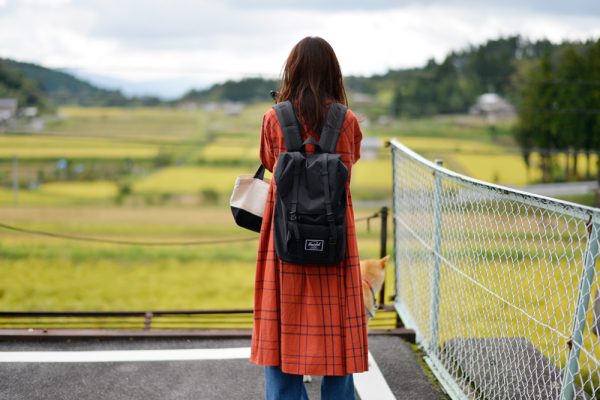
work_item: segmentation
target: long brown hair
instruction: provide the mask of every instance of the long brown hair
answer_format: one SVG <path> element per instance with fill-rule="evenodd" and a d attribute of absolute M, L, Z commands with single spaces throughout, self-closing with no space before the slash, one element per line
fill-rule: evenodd
<path fill-rule="evenodd" d="M 328 42 L 319 37 L 306 37 L 295 45 L 287 59 L 282 76 L 280 89 L 277 97 L 278 101 L 290 100 L 293 105 L 301 122 L 305 123 L 310 130 L 319 134 L 324 123 L 328 102 L 333 101 L 347 105 L 347 98 L 340 67 L 334 51 Z"/>

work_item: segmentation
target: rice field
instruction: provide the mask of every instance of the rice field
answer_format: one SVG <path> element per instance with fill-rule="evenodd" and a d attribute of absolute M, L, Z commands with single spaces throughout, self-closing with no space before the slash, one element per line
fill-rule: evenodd
<path fill-rule="evenodd" d="M 104 181 L 100 180 L 91 182 L 53 182 L 41 185 L 37 190 L 19 190 L 16 195 L 13 190 L 5 188 L 0 188 L 0 204 L 7 205 L 12 205 L 16 202 L 30 206 L 49 206 L 47 207 L 66 205 L 83 205 L 96 203 L 103 204 L 113 201 L 117 193 L 118 189 L 116 183 L 112 181 Z"/>
<path fill-rule="evenodd" d="M 202 190 L 212 190 L 219 193 L 225 194 L 231 191 L 233 183 L 238 175 L 246 173 L 254 173 L 246 168 L 240 167 L 182 166 L 164 168 L 149 176 L 141 179 L 133 185 L 134 192 L 141 193 L 174 193 L 179 194 L 192 193 L 196 193 Z"/>
<path fill-rule="evenodd" d="M 0 268 L 3 275 L 12 278 L 0 280 L 0 307 L 6 311 L 47 310 L 123 310 L 158 309 L 252 308 L 257 240 L 210 245 L 144 246 L 92 243 L 29 235 L 0 229 Z M 58 231 L 65 234 L 86 237 L 145 242 L 183 242 L 237 238 L 259 238 L 256 234 L 235 226 L 229 210 L 221 207 L 188 208 L 66 207 L 17 207 L 0 209 L 2 222 L 33 230 Z M 379 242 L 378 222 L 374 221 L 369 232 L 365 222 L 358 224 L 359 244 L 361 253 L 365 258 L 378 256 Z M 357 211 L 357 217 L 372 214 L 373 209 Z M 392 280 L 393 267 L 387 271 Z M 388 285 L 388 296 L 394 289 Z"/>
<path fill-rule="evenodd" d="M 191 111 L 168 108 L 123 108 L 101 107 L 62 107 L 59 112 L 59 118 L 51 122 L 46 129 L 49 133 L 57 133 L 82 137 L 102 137 L 128 139 L 140 141 L 148 140 L 169 143 L 204 135 L 208 124 L 206 114 Z"/>
<path fill-rule="evenodd" d="M 253 173 L 258 164 L 258 145 L 262 114 L 272 106 L 265 102 L 244 108 L 239 115 L 227 115 L 221 108 L 188 110 L 164 108 L 91 108 L 67 107 L 60 110 L 60 118 L 50 121 L 42 134 L 0 135 L 0 180 L 4 178 L 5 185 L 0 188 L 0 219 L 6 221 L 21 218 L 17 223 L 42 230 L 112 236 L 129 239 L 139 237 L 186 239 L 238 234 L 228 214 L 227 203 L 235 177 L 242 173 Z M 382 140 L 395 136 L 410 147 L 430 158 L 445 158 L 447 166 L 485 180 L 515 184 L 527 183 L 526 170 L 520 156 L 512 149 L 491 141 L 485 124 L 471 118 L 444 117 L 412 121 L 401 121 L 388 126 L 371 126 L 365 121 L 364 136 L 377 136 Z M 106 257 L 116 261 L 122 253 L 126 261 L 131 254 L 148 254 L 142 264 L 152 266 L 158 250 L 126 249 L 105 249 L 97 255 L 90 245 L 62 243 L 55 248 L 55 239 L 23 237 L 17 243 L 5 232 L 0 243 L 0 258 L 9 257 L 12 261 L 2 264 L 2 268 L 11 268 L 10 274 L 16 276 L 28 262 L 44 271 L 54 270 L 48 265 L 60 265 L 68 270 L 76 268 L 69 251 L 79 260 L 84 253 L 96 254 L 85 262 L 88 268 Z M 389 199 L 391 195 L 391 165 L 388 149 L 382 149 L 377 159 L 363 158 L 352 170 L 353 201 Z M 133 165 L 118 179 L 97 178 L 37 182 L 36 174 L 45 165 L 47 176 L 61 176 L 65 172 L 47 169 L 62 158 L 80 163 L 82 169 L 109 167 L 122 170 L 125 159 Z M 180 208 L 189 213 L 190 230 L 183 229 L 171 220 L 146 226 L 144 221 L 122 224 L 137 215 L 172 215 L 171 210 Z M 197 252 L 221 263 L 253 263 L 253 253 L 241 250 L 234 256 L 217 247 Z M 18 156 L 23 184 L 17 195 L 10 189 L 11 157 Z M 167 270 L 176 270 L 183 256 L 191 254 L 192 249 L 164 250 L 158 252 L 176 260 Z M 210 205 L 168 201 L 179 196 L 207 196 L 214 198 Z M 146 198 L 146 202 L 123 202 L 122 206 L 115 206 L 124 187 L 126 196 Z M 86 214 L 85 222 L 67 223 L 69 214 Z M 219 223 L 208 223 L 207 208 L 220 215 Z M 21 300 L 0 304 L 9 309 L 17 304 L 37 306 Z M 164 207 L 147 206 L 155 203 L 155 197 L 167 201 Z M 505 136 L 509 128 L 502 124 L 498 135 Z M 75 305 L 57 300 L 64 308 Z M 12 260 L 14 254 L 28 255 L 17 259 Z M 91 309 L 101 304 L 90 300 Z M 46 208 L 48 215 L 39 213 Z"/>
<path fill-rule="evenodd" d="M 257 159 L 259 152 L 259 145 L 257 141 L 233 141 L 225 139 L 218 139 L 213 142 L 205 146 L 198 150 L 197 159 L 207 163 L 232 163 L 230 164 L 241 163 L 245 164 L 254 163 L 258 165 Z"/>
<path fill-rule="evenodd" d="M 248 106 L 238 115 L 228 115 L 221 109 L 195 110 L 140 108 L 135 109 L 66 107 L 60 110 L 60 118 L 50 121 L 42 134 L 0 135 L 0 215 L 0 220 L 33 229 L 127 240 L 185 241 L 248 235 L 234 225 L 228 209 L 228 201 L 235 176 L 253 172 L 258 165 L 258 146 L 262 114 L 272 105 L 264 103 Z M 0 305 L 3 309 L 98 309 L 137 308 L 145 304 L 162 308 L 207 306 L 218 307 L 248 306 L 251 293 L 255 247 L 250 243 L 239 243 L 234 246 L 220 245 L 201 247 L 156 247 L 104 245 L 61 240 L 0 231 L 0 269 L 15 279 L 1 282 Z M 447 166 L 485 180 L 516 184 L 527 182 L 524 164 L 515 150 L 490 140 L 486 125 L 471 119 L 452 118 L 397 122 L 388 127 L 369 126 L 365 121 L 364 136 L 378 136 L 382 141 L 393 136 L 429 158 L 445 158 Z M 360 208 L 361 200 L 388 200 L 391 195 L 391 165 L 388 149 L 382 149 L 376 159 L 363 158 L 353 169 L 351 188 L 358 216 L 374 210 Z M 361 251 L 369 258 L 377 255 L 377 231 L 367 232 L 363 222 L 360 240 Z M 67 172 L 53 169 L 57 161 L 63 158 L 92 176 L 67 179 Z M 16 197 L 10 186 L 13 154 L 18 157 L 22 183 Z M 222 295 L 208 294 L 204 284 L 216 287 L 233 284 L 236 289 L 226 289 Z M 104 168 L 119 172 L 118 178 L 95 176 L 89 171 Z M 185 202 L 185 198 L 203 198 L 212 196 L 211 203 Z M 232 282 L 222 282 L 228 276 L 213 272 L 214 267 L 219 271 L 231 271 Z M 45 168 L 46 181 L 38 181 L 39 170 Z M 509 127 L 499 126 L 500 137 L 506 136 Z M 160 282 L 173 282 L 160 289 L 155 286 Z M 127 202 L 127 196 L 147 200 Z M 240 298 L 227 295 L 233 290 L 239 293 Z M 139 293 L 129 299 L 127 292 Z M 89 290 L 94 281 L 98 288 Z"/>
<path fill-rule="evenodd" d="M 86 138 L 63 136 L 53 137 L 49 136 L 21 135 L 13 135 L 9 136 L 0 136 L 0 158 L 10 158 L 15 157 L 26 160 L 35 159 L 111 159 L 121 159 L 125 158 L 136 159 L 149 159 L 156 155 L 159 149 L 158 145 L 151 145 L 140 143 L 116 142 L 110 139 Z"/>
<path fill-rule="evenodd" d="M 131 188 L 130 194 L 144 196 L 151 194 L 168 198 L 210 191 L 225 205 L 233 182 L 239 173 L 253 173 L 258 163 L 258 147 L 262 113 L 270 108 L 269 102 L 248 106 L 238 115 L 228 115 L 218 108 L 189 110 L 164 108 L 89 108 L 67 107 L 60 110 L 60 117 L 49 122 L 45 131 L 37 134 L 0 135 L 0 182 L 4 181 L 4 187 L 0 187 L 0 204 L 12 204 L 13 197 L 9 192 L 12 158 L 17 157 L 20 162 L 22 186 L 19 196 L 19 205 L 61 204 L 59 194 L 64 194 L 62 204 L 111 204 L 119 200 L 115 191 L 120 186 L 126 185 Z M 522 186 L 539 180 L 538 159 L 535 154 L 528 169 L 516 148 L 505 144 L 510 142 L 510 125 L 504 122 L 497 125 L 494 141 L 485 122 L 471 117 L 437 117 L 428 119 L 399 121 L 387 126 L 372 126 L 364 120 L 364 135 L 378 137 L 382 141 L 395 137 L 414 150 L 430 159 L 442 159 L 447 167 L 485 181 L 509 185 Z M 134 167 L 113 186 L 93 181 L 106 181 L 105 177 L 82 178 L 76 186 L 61 182 L 58 187 L 64 184 L 64 191 L 50 183 L 38 182 L 36 164 L 51 163 L 61 159 L 80 164 L 89 170 L 105 164 L 118 165 L 127 159 Z M 354 200 L 370 200 L 390 197 L 391 166 L 388 149 L 381 149 L 377 160 L 362 159 L 353 170 L 353 187 Z M 564 169 L 564 157 L 558 155 L 556 168 Z M 596 160 L 592 159 L 591 173 L 595 173 Z M 58 173 L 46 167 L 46 176 Z M 585 160 L 581 157 L 579 164 L 583 170 Z M 80 199 L 75 199 L 79 187 Z"/>

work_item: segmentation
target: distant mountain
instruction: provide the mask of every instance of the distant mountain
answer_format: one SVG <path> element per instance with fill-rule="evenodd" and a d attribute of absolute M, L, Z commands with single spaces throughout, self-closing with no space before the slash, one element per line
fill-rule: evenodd
<path fill-rule="evenodd" d="M 277 89 L 279 82 L 275 80 L 269 80 L 261 78 L 248 78 L 237 81 L 232 80 L 216 84 L 207 89 L 201 90 L 193 89 L 189 91 L 179 99 L 180 102 L 197 101 L 195 102 L 216 101 L 237 101 L 241 102 L 266 101 L 270 100 L 269 91 Z"/>
<path fill-rule="evenodd" d="M 187 76 L 183 76 L 175 78 L 159 79 L 153 79 L 138 81 L 132 81 L 113 77 L 105 75 L 92 73 L 81 70 L 64 69 L 62 71 L 72 75 L 79 79 L 86 81 L 101 88 L 112 90 L 120 90 L 124 95 L 129 97 L 133 96 L 142 97 L 155 96 L 165 100 L 173 100 L 181 97 L 194 86 L 206 87 L 210 86 L 210 83 L 200 81 L 197 79 L 191 79 Z"/>
<path fill-rule="evenodd" d="M 29 78 L 37 82 L 43 91 L 53 103 L 57 105 L 74 104 L 88 106 L 122 106 L 127 105 L 129 100 L 119 90 L 110 90 L 99 88 L 87 82 L 74 77 L 70 74 L 60 71 L 43 67 L 35 64 L 20 62 L 8 59 L 0 59 L 0 63 L 19 70 Z"/>

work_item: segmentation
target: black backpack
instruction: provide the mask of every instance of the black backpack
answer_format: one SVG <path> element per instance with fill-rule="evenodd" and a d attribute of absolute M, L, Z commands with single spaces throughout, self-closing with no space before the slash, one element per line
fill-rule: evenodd
<path fill-rule="evenodd" d="M 349 171 L 342 161 L 340 154 L 336 154 L 336 147 L 347 108 L 337 102 L 331 105 L 318 143 L 311 137 L 302 143 L 299 125 L 291 103 L 286 100 L 274 106 L 285 139 L 286 152 L 280 153 L 274 175 L 277 191 L 274 213 L 274 239 L 277 256 L 284 261 L 296 264 L 338 264 L 344 259 L 346 248 L 346 183 Z M 307 154 L 304 147 L 309 143 L 315 146 L 315 154 Z"/>

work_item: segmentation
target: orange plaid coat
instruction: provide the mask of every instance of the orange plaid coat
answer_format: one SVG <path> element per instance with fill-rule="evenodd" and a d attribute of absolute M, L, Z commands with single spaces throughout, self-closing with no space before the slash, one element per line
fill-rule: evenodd
<path fill-rule="evenodd" d="M 313 375 L 342 375 L 366 371 L 368 367 L 367 319 L 365 314 L 358 252 L 350 190 L 350 173 L 347 184 L 347 248 L 345 260 L 339 265 L 297 265 L 284 262 L 277 258 L 274 247 L 272 222 L 277 185 L 271 182 L 260 234 L 255 280 L 254 317 L 250 362 L 266 366 L 279 366 L 285 373 Z M 264 114 L 261 133 L 260 156 L 263 165 L 272 172 L 276 166 L 279 153 L 285 151 L 285 144 L 275 111 L 271 109 Z M 360 156 L 361 131 L 355 114 L 348 109 L 342 128 L 336 149 L 349 171 Z M 305 125 L 304 131 L 314 137 L 314 132 L 308 132 Z M 311 144 L 306 152 L 314 151 Z"/>

